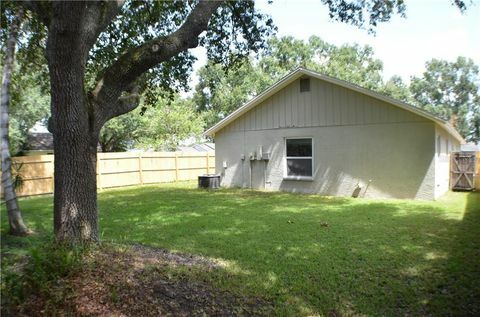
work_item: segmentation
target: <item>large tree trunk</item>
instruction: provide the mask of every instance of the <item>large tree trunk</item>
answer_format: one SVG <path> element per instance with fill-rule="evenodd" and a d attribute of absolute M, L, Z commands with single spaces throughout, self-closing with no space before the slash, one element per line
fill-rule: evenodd
<path fill-rule="evenodd" d="M 1 98 L 1 112 L 0 125 L 2 170 L 2 181 L 1 179 L 10 228 L 10 234 L 15 235 L 23 236 L 31 233 L 24 223 L 18 203 L 14 187 L 13 188 L 11 169 L 11 159 L 9 149 L 9 111 L 11 78 L 13 69 L 16 41 L 18 36 L 18 32 L 23 14 L 23 10 L 19 9 L 18 13 L 12 22 L 8 39 L 2 79 Z"/>
<path fill-rule="evenodd" d="M 51 87 L 51 107 L 52 119 L 50 127 L 53 133 L 55 158 L 54 175 L 55 182 L 54 197 L 54 229 L 57 240 L 72 243 L 94 242 L 99 240 L 98 229 L 96 179 L 96 152 L 101 126 L 110 119 L 133 110 L 139 105 L 138 86 L 134 83 L 140 76 L 151 68 L 183 51 L 198 46 L 198 36 L 207 29 L 209 19 L 223 2 L 217 1 L 200 1 L 194 8 L 182 26 L 168 36 L 161 36 L 129 50 L 123 54 L 109 67 L 103 71 L 93 91 L 87 94 L 84 85 L 85 67 L 89 51 L 97 40 L 98 36 L 118 13 L 123 4 L 121 0 L 115 1 L 54 1 L 46 3 L 42 2 L 25 2 L 27 6 L 39 14 L 48 28 L 48 36 L 46 54 L 49 68 Z"/>
<path fill-rule="evenodd" d="M 88 115 L 86 111 L 86 104 L 82 94 L 82 90 L 76 86 L 73 78 L 63 78 L 63 76 L 56 76 L 52 80 L 52 112 L 54 123 L 54 149 L 55 153 L 54 178 L 55 182 L 54 201 L 54 230 L 57 240 L 66 241 L 70 243 L 98 241 L 96 170 L 96 137 L 91 135 L 91 131 L 88 127 Z M 68 87 L 61 83 L 69 83 Z M 76 91 L 80 93 L 71 93 Z"/>
<path fill-rule="evenodd" d="M 98 140 L 98 132 L 95 128 L 95 115 L 93 105 L 88 102 L 84 87 L 85 64 L 90 46 L 85 44 L 86 40 L 83 34 L 85 27 L 79 17 L 84 13 L 86 5 L 80 4 L 77 10 L 63 10 L 62 15 L 50 25 L 47 52 L 51 84 L 51 106 L 55 161 L 54 166 L 54 229 L 56 240 L 69 243 L 84 243 L 99 241 L 97 214 L 96 161 L 96 147 Z"/>

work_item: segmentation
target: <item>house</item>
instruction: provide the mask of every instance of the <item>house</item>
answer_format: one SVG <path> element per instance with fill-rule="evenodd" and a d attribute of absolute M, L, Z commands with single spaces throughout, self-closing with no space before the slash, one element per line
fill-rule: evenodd
<path fill-rule="evenodd" d="M 26 142 L 22 151 L 24 155 L 44 155 L 53 154 L 53 135 L 49 132 L 35 132 L 29 131 Z"/>
<path fill-rule="evenodd" d="M 449 190 L 449 151 L 459 150 L 464 140 L 458 132 L 446 121 L 415 107 L 344 81 L 330 77 L 299 67 L 275 84 L 206 131 L 206 135 L 214 137 L 216 146 L 216 172 L 222 175 L 221 185 L 228 187 L 236 186 L 259 189 L 312 193 L 327 195 L 352 196 L 384 198 L 407 198 L 433 200 Z"/>
<path fill-rule="evenodd" d="M 207 152 L 214 151 L 215 149 L 215 144 L 213 143 L 207 142 L 209 143 L 199 143 L 188 146 L 179 146 L 177 149 L 177 151 L 182 152 Z"/>
<path fill-rule="evenodd" d="M 461 151 L 472 152 L 480 152 L 480 144 L 468 143 L 466 144 L 462 144 L 461 147 Z"/>

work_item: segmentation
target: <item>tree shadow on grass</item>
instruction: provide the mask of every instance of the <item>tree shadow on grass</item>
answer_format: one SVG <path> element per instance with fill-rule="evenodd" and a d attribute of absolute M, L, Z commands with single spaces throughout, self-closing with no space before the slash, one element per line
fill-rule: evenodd
<path fill-rule="evenodd" d="M 144 244 L 185 252 L 196 253 L 226 261 L 231 265 L 214 279 L 219 286 L 236 289 L 240 292 L 265 295 L 276 300 L 280 314 L 338 313 L 345 314 L 422 314 L 444 315 L 449 313 L 468 314 L 477 311 L 478 307 L 472 294 L 466 306 L 457 306 L 478 280 L 478 276 L 460 279 L 462 272 L 468 271 L 474 276 L 478 270 L 471 257 L 478 253 L 478 243 L 466 249 L 464 241 L 471 241 L 477 219 L 469 220 L 468 211 L 462 221 L 448 216 L 439 204 L 401 201 L 377 201 L 322 197 L 311 195 L 298 195 L 237 190 L 213 192 L 174 188 L 148 191 L 141 193 L 129 202 L 108 199 L 102 203 L 104 238 Z M 458 286 L 445 288 L 445 281 L 456 281 Z M 459 260 L 465 256 L 470 259 L 466 261 Z M 472 200 L 479 194 L 472 194 Z"/>
<path fill-rule="evenodd" d="M 436 312 L 440 311 L 443 315 L 460 316 L 480 316 L 480 241 L 479 237 L 480 229 L 480 193 L 476 192 L 467 193 L 465 208 L 461 222 L 455 224 L 454 229 L 450 234 L 449 239 L 445 241 L 445 247 L 448 251 L 445 257 L 437 259 L 436 265 L 441 269 L 435 282 L 429 290 L 429 300 L 427 306 L 431 311 Z"/>
<path fill-rule="evenodd" d="M 212 257 L 224 260 L 227 266 L 214 272 L 194 273 L 222 288 L 230 289 L 241 294 L 266 297 L 275 302 L 278 314 L 289 315 L 336 314 L 397 315 L 479 315 L 480 256 L 478 234 L 480 226 L 480 193 L 456 194 L 468 196 L 463 219 L 456 205 L 439 203 L 321 197 L 313 195 L 278 193 L 234 189 L 209 192 L 189 188 L 160 186 L 145 187 L 104 191 L 99 196 L 100 226 L 104 240 L 127 243 L 135 243 Z M 51 235 L 51 197 L 20 201 L 27 221 L 33 229 L 45 235 Z M 2 223 L 2 254 L 5 246 L 4 232 Z"/>

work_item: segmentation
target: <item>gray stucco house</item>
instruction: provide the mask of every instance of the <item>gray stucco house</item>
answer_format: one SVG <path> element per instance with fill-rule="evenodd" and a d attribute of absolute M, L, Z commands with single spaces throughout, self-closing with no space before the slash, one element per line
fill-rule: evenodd
<path fill-rule="evenodd" d="M 464 140 L 448 122 L 410 105 L 349 83 L 299 67 L 204 133 L 214 138 L 216 146 L 216 172 L 222 175 L 221 185 L 228 187 L 235 186 L 259 189 L 314 193 L 325 195 L 353 196 L 383 198 L 408 198 L 432 200 L 449 190 L 449 152 L 459 150 Z"/>

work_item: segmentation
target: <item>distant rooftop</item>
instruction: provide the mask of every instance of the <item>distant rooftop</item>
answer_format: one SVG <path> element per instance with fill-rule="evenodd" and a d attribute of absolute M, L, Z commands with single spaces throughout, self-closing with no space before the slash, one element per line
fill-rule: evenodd
<path fill-rule="evenodd" d="M 178 151 L 185 152 L 203 152 L 214 151 L 215 149 L 215 144 L 213 143 L 204 143 L 200 144 L 194 144 L 190 146 L 182 146 L 177 148 Z"/>
<path fill-rule="evenodd" d="M 30 132 L 27 137 L 27 140 L 25 148 L 27 150 L 35 151 L 40 150 L 53 150 L 53 136 L 51 133 L 47 132 Z"/>
<path fill-rule="evenodd" d="M 461 151 L 473 151 L 480 152 L 480 144 L 469 143 L 461 145 Z"/>

